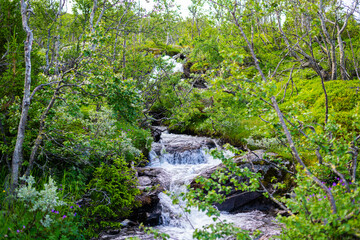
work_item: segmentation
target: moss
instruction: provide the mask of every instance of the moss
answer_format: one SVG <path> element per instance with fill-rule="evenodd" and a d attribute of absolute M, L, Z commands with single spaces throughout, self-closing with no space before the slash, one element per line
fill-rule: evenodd
<path fill-rule="evenodd" d="M 193 73 L 204 72 L 208 69 L 209 65 L 209 63 L 200 61 L 201 62 L 195 62 L 190 68 L 190 72 Z"/>
<path fill-rule="evenodd" d="M 360 94 L 356 94 L 358 83 L 358 81 L 351 81 L 336 80 L 325 82 L 325 87 L 327 92 L 329 105 L 329 117 L 333 119 L 336 122 L 340 124 L 348 130 L 354 130 L 352 124 L 353 121 L 357 121 L 356 116 L 359 112 L 359 108 Z M 320 78 L 316 78 L 311 80 L 298 79 L 294 80 L 297 88 L 299 92 L 290 96 L 290 90 L 287 91 L 287 97 L 284 103 L 280 106 L 283 110 L 297 108 L 298 113 L 303 115 L 305 120 L 312 120 L 312 122 L 323 123 L 325 120 L 325 97 Z M 282 82 L 277 85 L 280 90 L 286 83 Z M 281 96 L 283 93 L 283 89 L 280 94 Z M 305 119 L 306 116 L 309 119 Z"/>
<path fill-rule="evenodd" d="M 173 45 L 169 45 L 156 41 L 148 41 L 142 46 L 136 49 L 139 51 L 145 51 L 153 53 L 155 55 L 159 55 L 163 53 L 168 54 L 166 55 L 172 56 L 176 55 L 180 53 L 182 49 L 182 47 Z"/>

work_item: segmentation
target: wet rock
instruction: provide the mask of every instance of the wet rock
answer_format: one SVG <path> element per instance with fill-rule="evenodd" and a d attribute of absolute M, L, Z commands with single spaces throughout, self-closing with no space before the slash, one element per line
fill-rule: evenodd
<path fill-rule="evenodd" d="M 161 135 L 161 141 L 157 143 L 156 142 L 152 144 L 152 149 L 150 153 L 150 160 L 153 162 L 157 161 L 161 163 L 167 162 L 174 165 L 181 164 L 200 164 L 206 162 L 204 151 L 206 149 L 211 149 L 217 146 L 214 140 L 202 137 L 198 137 L 183 135 L 179 135 L 166 133 Z"/>
<path fill-rule="evenodd" d="M 219 209 L 217 210 L 223 211 L 232 212 L 249 203 L 262 196 L 262 194 L 257 192 L 240 192 L 227 197 L 226 201 L 221 204 L 216 204 L 216 207 Z"/>
<path fill-rule="evenodd" d="M 200 149 L 206 147 L 216 147 L 216 143 L 212 140 L 207 138 L 188 136 L 184 135 L 166 134 L 162 134 L 160 143 L 153 143 L 152 146 L 152 151 L 153 151 L 158 155 L 160 155 L 165 152 L 168 153 L 176 153 Z"/>
<path fill-rule="evenodd" d="M 140 176 L 142 177 L 138 177 L 138 184 L 141 186 L 147 186 L 151 184 L 152 183 L 151 179 L 147 176 Z"/>
<path fill-rule="evenodd" d="M 145 177 L 149 179 L 152 183 L 152 186 L 158 186 L 157 189 L 157 191 L 162 192 L 160 191 L 167 190 L 168 190 L 170 186 L 170 181 L 171 177 L 164 169 L 158 168 L 137 168 L 137 170 L 139 178 Z"/>
<path fill-rule="evenodd" d="M 144 233 L 144 232 L 137 227 L 124 227 L 126 228 L 122 228 L 118 233 L 114 233 L 112 234 L 108 232 L 101 233 L 99 237 L 99 240 L 124 240 L 129 238 L 130 237 L 138 238 L 144 240 L 153 240 L 154 238 L 154 236 L 153 235 Z"/>
<path fill-rule="evenodd" d="M 121 222 L 121 223 L 123 227 L 135 226 L 138 225 L 134 222 L 128 219 L 125 219 L 125 220 Z"/>
<path fill-rule="evenodd" d="M 272 184 L 283 180 L 286 174 L 271 164 L 271 162 L 267 160 L 269 156 L 274 157 L 278 155 L 274 153 L 268 153 L 264 150 L 257 150 L 243 156 L 234 157 L 234 162 L 241 168 L 247 168 L 262 174 L 262 183 L 270 190 L 272 190 Z M 265 198 L 260 192 L 245 192 L 234 189 L 227 196 L 225 201 L 221 204 L 216 204 L 216 205 L 220 211 L 237 212 L 251 210 L 260 210 L 269 211 L 277 206 L 277 205 L 270 200 Z M 211 175 L 218 169 L 226 167 L 222 164 L 220 164 L 211 168 L 205 170 L 199 175 L 205 178 L 211 178 Z M 190 185 L 193 188 L 202 188 L 201 184 L 196 183 L 195 178 Z M 240 182 L 246 182 L 248 179 L 244 177 L 233 176 Z M 234 185 L 229 182 L 224 185 L 230 186 Z M 277 181 L 271 182 L 271 181 L 274 177 Z"/>
<path fill-rule="evenodd" d="M 169 175 L 165 170 L 158 168 L 137 168 L 138 176 L 139 184 L 138 188 L 143 192 L 138 196 L 137 195 L 137 200 L 141 202 L 141 207 L 133 210 L 133 212 L 129 218 L 133 221 L 137 222 L 141 222 L 146 225 L 153 226 L 157 225 L 161 223 L 161 207 L 159 203 L 160 200 L 158 196 L 159 193 L 169 189 L 170 185 L 170 181 L 171 177 Z"/>
<path fill-rule="evenodd" d="M 162 130 L 162 129 L 154 127 L 152 128 L 151 129 L 151 134 L 154 140 L 154 142 L 159 142 L 161 138 Z"/>
<path fill-rule="evenodd" d="M 199 79 L 194 81 L 193 84 L 194 87 L 197 88 L 203 89 L 208 88 L 207 85 L 207 81 L 206 83 L 205 79 L 201 78 Z"/>
<path fill-rule="evenodd" d="M 150 226 L 154 226 L 159 225 L 162 223 L 161 214 L 162 216 L 162 208 L 158 203 L 157 206 L 150 212 L 146 212 L 146 224 Z"/>

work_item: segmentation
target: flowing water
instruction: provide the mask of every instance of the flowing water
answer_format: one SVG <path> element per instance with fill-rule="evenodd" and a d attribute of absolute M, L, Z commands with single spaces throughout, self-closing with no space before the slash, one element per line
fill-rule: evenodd
<path fill-rule="evenodd" d="M 186 186 L 198 175 L 203 171 L 221 163 L 221 161 L 212 157 L 208 152 L 209 148 L 219 148 L 214 140 L 206 138 L 183 135 L 171 134 L 164 132 L 161 136 L 161 141 L 158 143 L 153 143 L 152 150 L 150 154 L 150 163 L 149 167 L 161 168 L 167 171 L 171 177 L 169 191 L 173 194 L 178 194 L 186 191 Z M 201 228 L 206 225 L 214 223 L 213 220 L 204 213 L 194 209 L 189 213 L 185 213 L 180 205 L 185 205 L 181 201 L 179 205 L 173 205 L 170 197 L 164 193 L 160 193 L 159 197 L 162 208 L 162 225 L 156 227 L 159 231 L 170 235 L 171 239 L 186 240 L 191 239 L 195 228 Z M 233 214 L 222 212 L 220 218 L 221 220 L 234 223 L 238 227 L 248 230 L 253 231 L 257 229 L 262 231 L 268 235 L 276 235 L 280 232 L 274 218 L 259 211 L 254 211 L 250 212 Z"/>
<path fill-rule="evenodd" d="M 182 73 L 184 72 L 184 68 L 182 63 L 177 62 L 176 59 L 166 55 L 166 56 L 161 57 L 164 62 L 166 67 L 170 67 L 172 69 L 168 70 L 167 74 L 180 73 L 178 72 Z M 152 75 L 152 76 L 150 80 L 152 82 L 157 81 L 154 79 L 160 77 L 163 75 L 164 71 L 164 69 L 159 67 L 157 67 L 153 70 Z"/>
<path fill-rule="evenodd" d="M 150 160 L 149 168 L 160 168 L 166 171 L 170 177 L 169 192 L 176 195 L 186 191 L 186 186 L 197 176 L 204 171 L 221 163 L 220 160 L 212 158 L 208 151 L 213 148 L 219 148 L 214 140 L 207 138 L 173 134 L 169 134 L 165 128 L 159 128 L 162 132 L 160 142 L 156 142 L 152 144 L 152 149 L 149 156 Z M 169 234 L 172 240 L 191 240 L 193 235 L 194 229 L 201 228 L 206 225 L 214 223 L 213 220 L 204 213 L 192 208 L 191 214 L 183 211 L 184 202 L 180 202 L 180 205 L 173 205 L 170 197 L 164 193 L 160 193 L 159 196 L 162 212 L 161 213 L 162 225 L 154 227 L 160 232 Z M 280 233 L 279 227 L 275 222 L 275 218 L 260 211 L 253 211 L 244 213 L 232 214 L 225 212 L 221 212 L 220 220 L 230 222 L 236 226 L 249 231 L 259 230 L 264 233 L 262 240 L 267 238 L 266 236 L 276 235 Z M 145 235 L 138 230 L 124 228 L 122 234 L 115 237 L 104 236 L 104 239 L 122 240 L 128 237 L 137 237 L 141 239 L 153 239 L 151 236 Z M 168 64 L 173 66 L 171 73 L 183 72 L 183 65 L 167 55 L 162 57 Z M 163 70 L 155 68 L 153 72 L 153 76 L 160 76 Z"/>

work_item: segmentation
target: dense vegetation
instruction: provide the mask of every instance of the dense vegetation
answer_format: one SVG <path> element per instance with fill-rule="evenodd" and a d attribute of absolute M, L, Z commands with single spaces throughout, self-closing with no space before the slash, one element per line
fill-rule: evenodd
<path fill-rule="evenodd" d="M 144 165 L 152 141 L 150 125 L 167 125 L 171 131 L 217 137 L 241 150 L 238 154 L 260 148 L 279 155 L 272 162 L 289 173 L 286 182 L 276 183 L 274 189 L 266 189 L 262 176 L 249 170 L 242 171 L 220 153 L 213 153 L 224 161 L 228 171 L 218 172 L 210 179 L 198 179 L 206 188 L 206 192 L 194 189 L 188 193 L 189 204 L 194 205 L 214 216 L 215 224 L 196 231 L 194 237 L 201 239 L 214 239 L 232 235 L 240 239 L 252 238 L 247 233 L 226 223 L 216 223 L 218 212 L 212 207 L 213 203 L 223 201 L 227 188 L 218 184 L 228 182 L 234 174 L 251 178 L 249 185 L 233 183 L 235 188 L 247 190 L 260 190 L 284 208 L 289 215 L 278 218 L 284 224 L 281 239 L 360 239 L 360 200 L 358 159 L 360 139 L 359 71 L 360 39 L 359 1 L 321 0 L 310 1 L 294 0 L 192 0 L 189 17 L 181 18 L 172 0 L 157 0 L 153 10 L 144 10 L 133 0 L 74 0 L 70 10 L 66 0 L 51 1 L 45 0 L 0 0 L 0 187 L 0 238 L 27 239 L 89 239 L 105 229 L 122 227 L 120 223 L 137 206 L 136 167 Z M 173 57 L 184 64 L 185 73 L 174 73 L 165 55 Z"/>

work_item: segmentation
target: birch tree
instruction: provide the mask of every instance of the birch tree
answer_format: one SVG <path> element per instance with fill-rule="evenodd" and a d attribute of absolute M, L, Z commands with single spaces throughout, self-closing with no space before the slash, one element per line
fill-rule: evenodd
<path fill-rule="evenodd" d="M 22 154 L 25 135 L 25 131 L 30 104 L 30 99 L 31 77 L 31 54 L 33 42 L 33 33 L 29 25 L 29 20 L 32 9 L 29 1 L 21 0 L 21 8 L 22 22 L 24 30 L 27 34 L 24 46 L 25 56 L 25 64 L 26 68 L 25 71 L 24 90 L 24 94 L 22 102 L 22 107 L 21 118 L 18 127 L 18 131 L 12 161 L 12 176 L 11 180 L 13 189 L 17 186 L 21 165 L 23 161 L 23 156 Z"/>

